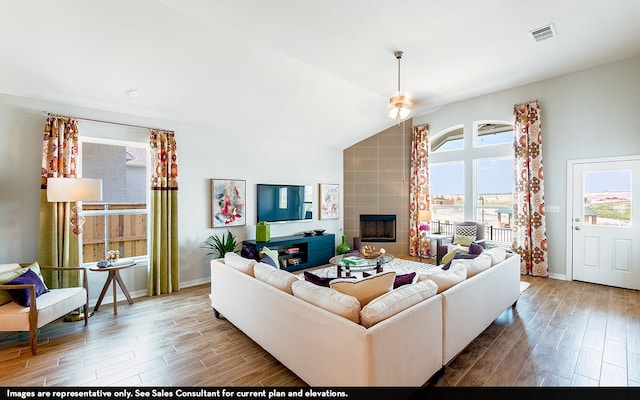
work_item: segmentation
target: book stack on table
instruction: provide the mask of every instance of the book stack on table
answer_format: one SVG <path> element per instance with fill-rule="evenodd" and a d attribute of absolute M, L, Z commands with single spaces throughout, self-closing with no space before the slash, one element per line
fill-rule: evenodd
<path fill-rule="evenodd" d="M 343 257 L 342 262 L 345 266 L 359 266 L 368 265 L 368 263 L 366 259 L 356 256 L 346 256 L 348 257 Z"/>

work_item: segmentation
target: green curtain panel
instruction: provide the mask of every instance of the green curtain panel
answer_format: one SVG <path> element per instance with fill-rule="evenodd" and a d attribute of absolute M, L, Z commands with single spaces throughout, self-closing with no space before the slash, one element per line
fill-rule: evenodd
<path fill-rule="evenodd" d="M 151 209 L 152 213 L 151 242 L 149 258 L 148 291 L 149 296 L 157 295 L 179 291 L 178 223 L 178 182 L 177 149 L 174 131 L 151 130 L 150 137 L 151 158 L 153 165 L 151 181 Z"/>
<path fill-rule="evenodd" d="M 521 274 L 543 277 L 548 277 L 548 260 L 545 215 L 544 186 L 542 154 L 542 140 L 541 107 L 538 101 L 514 105 L 514 143 L 515 187 L 513 211 L 513 248 L 521 257 Z"/>
<path fill-rule="evenodd" d="M 42 265 L 58 267 L 74 267 L 79 265 L 80 260 L 78 236 L 72 232 L 70 223 L 71 209 L 72 204 L 68 203 L 47 202 L 47 181 L 49 177 L 77 177 L 76 169 L 78 156 L 78 130 L 77 121 L 68 118 L 53 116 L 49 116 L 44 127 L 41 176 L 40 213 L 38 262 Z M 43 270 L 43 276 L 48 286 L 52 288 L 60 288 L 72 286 L 77 286 L 79 278 L 77 272 L 60 273 Z"/>
<path fill-rule="evenodd" d="M 421 247 L 419 226 L 420 224 L 419 215 L 420 211 L 430 211 L 429 165 L 429 145 L 428 124 L 413 127 L 413 132 L 410 167 L 410 188 L 409 221 L 410 225 L 409 230 L 409 255 L 414 256 L 427 256 L 429 251 L 428 242 L 424 240 Z"/>

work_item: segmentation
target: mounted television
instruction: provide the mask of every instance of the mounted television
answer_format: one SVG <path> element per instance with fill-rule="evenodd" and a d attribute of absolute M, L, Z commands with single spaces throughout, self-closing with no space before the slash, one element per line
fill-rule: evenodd
<path fill-rule="evenodd" d="M 257 184 L 256 198 L 257 200 L 257 222 L 265 221 L 268 222 L 281 222 L 307 220 L 312 219 L 312 210 L 313 188 L 309 185 L 288 185 L 266 184 Z"/>

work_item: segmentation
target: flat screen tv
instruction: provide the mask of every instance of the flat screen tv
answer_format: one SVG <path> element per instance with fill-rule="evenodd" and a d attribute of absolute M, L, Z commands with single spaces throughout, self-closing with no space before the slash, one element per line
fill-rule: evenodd
<path fill-rule="evenodd" d="M 307 220 L 312 219 L 312 206 L 313 190 L 311 185 L 297 185 L 257 184 L 256 199 L 257 197 L 257 222 L 281 222 Z"/>

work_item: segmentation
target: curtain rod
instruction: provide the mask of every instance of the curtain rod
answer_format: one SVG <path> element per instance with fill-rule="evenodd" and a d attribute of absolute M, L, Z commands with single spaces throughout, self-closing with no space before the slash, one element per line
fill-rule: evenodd
<path fill-rule="evenodd" d="M 129 127 L 142 129 L 168 131 L 164 129 L 162 129 L 149 127 L 137 125 L 114 122 L 96 119 L 86 118 L 71 116 L 60 115 L 52 113 L 46 113 L 48 116 L 60 118 L 74 119 L 79 120 L 98 123 L 114 125 Z"/>

